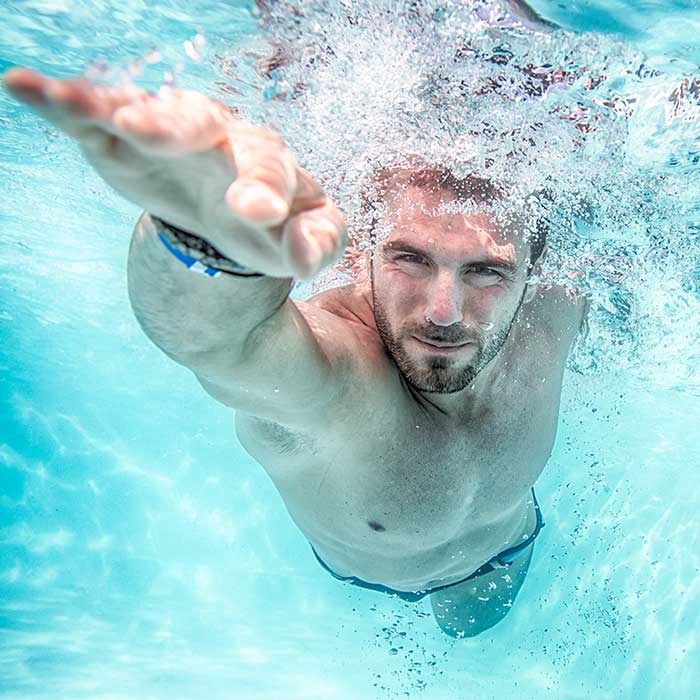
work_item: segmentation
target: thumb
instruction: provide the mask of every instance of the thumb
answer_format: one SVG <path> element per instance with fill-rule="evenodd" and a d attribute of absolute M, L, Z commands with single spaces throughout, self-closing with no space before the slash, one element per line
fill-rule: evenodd
<path fill-rule="evenodd" d="M 310 278 L 324 267 L 338 259 L 344 250 L 347 241 L 344 221 L 342 215 L 332 203 L 328 202 L 323 206 L 303 212 L 290 218 L 284 227 L 282 234 L 282 249 L 286 264 L 293 270 L 295 275 L 301 278 Z"/>

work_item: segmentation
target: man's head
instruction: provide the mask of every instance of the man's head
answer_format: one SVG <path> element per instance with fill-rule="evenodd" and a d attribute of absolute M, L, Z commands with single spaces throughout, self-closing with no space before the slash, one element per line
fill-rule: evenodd
<path fill-rule="evenodd" d="M 464 389 L 499 352 L 505 343 L 520 307 L 532 299 L 536 288 L 527 284 L 532 268 L 542 257 L 545 246 L 544 226 L 535 227 L 534 235 L 525 236 L 525 217 L 514 215 L 499 223 L 490 209 L 502 199 L 499 191 L 490 181 L 472 177 L 458 178 L 443 168 L 417 166 L 380 172 L 374 179 L 373 195 L 365 197 L 365 206 L 381 203 L 385 212 L 382 223 L 389 226 L 389 234 L 376 244 L 370 264 L 375 320 L 382 339 L 403 374 L 414 387 L 427 392 L 452 393 Z"/>

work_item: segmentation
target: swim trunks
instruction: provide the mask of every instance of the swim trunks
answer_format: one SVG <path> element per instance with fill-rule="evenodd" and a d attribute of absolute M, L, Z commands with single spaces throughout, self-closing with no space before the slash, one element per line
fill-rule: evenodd
<path fill-rule="evenodd" d="M 536 514 L 536 524 L 533 533 L 520 543 L 502 551 L 465 578 L 449 584 L 435 587 L 429 590 L 412 592 L 401 591 L 378 584 L 366 582 L 353 576 L 345 577 L 339 576 L 328 567 L 319 556 L 314 547 L 310 545 L 318 561 L 324 569 L 337 579 L 356 586 L 397 596 L 409 602 L 416 602 L 436 591 L 451 587 L 495 570 L 496 568 L 507 568 L 520 553 L 532 544 L 544 525 L 539 505 L 533 489 L 531 490 Z"/>

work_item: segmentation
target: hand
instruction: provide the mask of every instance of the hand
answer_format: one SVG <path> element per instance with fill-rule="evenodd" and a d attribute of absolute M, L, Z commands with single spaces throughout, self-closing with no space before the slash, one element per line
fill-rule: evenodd
<path fill-rule="evenodd" d="M 135 87 L 105 87 L 80 79 L 58 81 L 24 69 L 12 69 L 4 75 L 5 86 L 12 94 L 78 142 L 85 157 L 103 179 L 125 198 L 166 221 L 206 239 L 226 256 L 270 276 L 308 278 L 341 256 L 346 244 L 345 226 L 342 215 L 307 172 L 297 166 L 293 157 L 275 132 L 241 122 L 224 105 L 196 92 L 163 88 L 155 96 Z"/>

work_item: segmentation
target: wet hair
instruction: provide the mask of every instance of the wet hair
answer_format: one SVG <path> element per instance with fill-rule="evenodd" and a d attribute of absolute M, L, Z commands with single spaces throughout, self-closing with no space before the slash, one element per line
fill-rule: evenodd
<path fill-rule="evenodd" d="M 361 211 L 370 218 L 370 242 L 374 245 L 377 239 L 377 228 L 379 221 L 377 206 L 384 198 L 389 191 L 417 187 L 432 192 L 451 192 L 459 202 L 469 202 L 477 205 L 490 203 L 503 199 L 503 190 L 492 180 L 471 175 L 459 177 L 447 167 L 423 163 L 415 160 L 409 160 L 406 164 L 385 168 L 379 168 L 373 172 L 370 180 L 361 193 Z M 547 242 L 548 222 L 545 216 L 538 216 L 529 234 L 530 252 L 530 268 L 540 259 Z"/>

